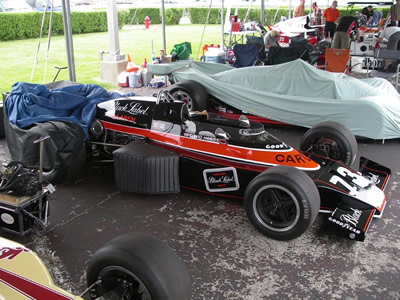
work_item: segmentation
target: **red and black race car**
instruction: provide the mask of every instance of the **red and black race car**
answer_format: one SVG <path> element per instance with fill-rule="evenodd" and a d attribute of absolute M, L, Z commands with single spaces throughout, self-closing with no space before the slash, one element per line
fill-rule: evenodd
<path fill-rule="evenodd" d="M 298 237 L 310 227 L 319 212 L 330 213 L 328 219 L 331 225 L 351 239 L 363 241 L 373 217 L 381 217 L 386 204 L 384 189 L 390 176 L 389 169 L 365 158 L 360 158 L 360 168 L 358 172 L 350 168 L 357 154 L 357 143 L 352 133 L 340 124 L 327 121 L 314 126 L 302 138 L 299 151 L 266 132 L 262 124 L 251 121 L 244 115 L 235 120 L 224 118 L 219 114 L 194 111 L 189 112 L 187 103 L 177 100 L 166 91 L 162 91 L 156 97 L 127 97 L 98 103 L 96 116 L 90 128 L 91 148 L 94 155 L 113 155 L 117 186 L 130 191 L 149 193 L 160 193 L 179 192 L 179 187 L 227 197 L 244 199 L 245 210 L 249 220 L 258 230 L 268 237 L 280 240 L 288 240 Z"/>

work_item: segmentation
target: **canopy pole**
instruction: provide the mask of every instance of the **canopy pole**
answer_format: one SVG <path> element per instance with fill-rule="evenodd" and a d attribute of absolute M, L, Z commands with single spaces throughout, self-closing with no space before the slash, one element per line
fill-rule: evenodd
<path fill-rule="evenodd" d="M 250 3 L 248 7 L 248 9 L 244 19 L 243 22 L 246 23 L 248 18 L 250 14 L 250 12 L 252 8 L 252 3 L 250 0 L 249 4 Z"/>
<path fill-rule="evenodd" d="M 265 11 L 264 11 L 265 9 L 264 0 L 261 0 L 261 25 L 264 26 L 265 15 Z"/>
<path fill-rule="evenodd" d="M 165 25 L 166 27 L 165 20 L 165 13 L 164 0 L 161 1 L 162 7 L 161 6 L 162 20 L 162 24 L 163 40 L 163 49 L 166 50 L 166 34 Z"/>
<path fill-rule="evenodd" d="M 64 35 L 66 44 L 67 56 L 68 64 L 69 80 L 75 82 L 76 80 L 75 68 L 74 53 L 73 46 L 72 33 L 71 16 L 70 5 L 70 1 L 68 0 L 62 0 L 63 21 L 64 27 Z"/>
<path fill-rule="evenodd" d="M 204 36 L 206 27 L 208 23 L 211 10 L 212 5 L 212 1 L 214 0 L 210 0 L 210 3 L 207 16 L 206 19 L 206 21 L 204 25 L 202 34 L 201 39 L 199 45 L 198 51 L 197 53 L 196 60 L 198 60 L 198 58 L 200 51 Z"/>
<path fill-rule="evenodd" d="M 220 46 L 223 51 L 224 49 L 224 0 L 222 0 L 221 3 L 221 24 L 222 28 L 221 33 L 222 34 L 221 37 L 221 46 Z"/>
<path fill-rule="evenodd" d="M 40 48 L 41 40 L 43 32 L 44 24 L 46 16 L 47 9 L 47 5 L 46 5 L 43 11 L 42 19 L 41 24 L 39 39 L 38 45 L 35 56 L 33 63 L 33 65 L 31 73 L 30 82 L 32 82 L 34 74 L 35 68 L 38 58 L 38 56 Z"/>
<path fill-rule="evenodd" d="M 48 61 L 49 54 L 50 48 L 51 38 L 52 30 L 52 26 L 53 10 L 54 0 L 51 0 L 51 8 L 49 22 L 48 32 L 47 47 L 45 60 L 44 75 L 43 79 L 43 83 L 46 83 L 46 77 Z"/>

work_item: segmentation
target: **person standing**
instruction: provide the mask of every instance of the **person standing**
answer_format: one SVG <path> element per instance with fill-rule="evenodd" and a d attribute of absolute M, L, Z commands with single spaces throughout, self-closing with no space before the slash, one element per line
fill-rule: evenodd
<path fill-rule="evenodd" d="M 394 26 L 400 26 L 400 0 L 396 0 L 396 4 L 393 4 L 390 8 L 387 17 L 387 19 L 391 18 L 391 25 Z"/>
<path fill-rule="evenodd" d="M 336 23 L 340 16 L 339 10 L 335 7 L 337 7 L 337 1 L 333 1 L 331 7 L 327 8 L 324 12 L 323 14 L 323 18 L 325 23 L 325 37 L 328 38 L 328 37 L 333 38 L 336 28 Z"/>
<path fill-rule="evenodd" d="M 313 8 L 313 18 L 312 25 L 321 25 L 322 13 L 321 9 L 318 7 L 317 2 L 313 2 L 312 6 Z"/>
<path fill-rule="evenodd" d="M 296 8 L 295 8 L 294 12 L 293 17 L 297 17 L 304 16 L 304 8 L 305 10 L 304 6 L 305 0 L 300 0 L 300 2 Z"/>
<path fill-rule="evenodd" d="M 355 29 L 356 30 L 356 34 L 357 42 L 360 42 L 360 36 L 358 23 L 356 18 L 352 16 L 345 16 L 343 17 L 342 17 L 337 27 L 332 43 L 331 48 L 338 49 L 349 49 L 350 47 L 350 36 L 351 32 Z"/>
<path fill-rule="evenodd" d="M 384 29 L 381 32 L 377 40 L 377 44 L 378 44 L 382 41 L 387 41 L 387 50 L 395 50 L 399 51 L 400 49 L 400 27 L 394 26 L 389 26 Z M 386 72 L 388 72 L 390 64 L 395 61 L 389 59 L 385 59 L 383 68 L 379 69 L 379 71 Z"/>

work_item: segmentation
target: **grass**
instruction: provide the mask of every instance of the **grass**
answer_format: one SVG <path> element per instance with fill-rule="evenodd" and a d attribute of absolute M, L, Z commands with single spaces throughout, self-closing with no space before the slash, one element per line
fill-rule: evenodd
<path fill-rule="evenodd" d="M 13 84 L 19 81 L 30 82 L 31 75 L 34 58 L 38 47 L 39 39 L 29 39 L 13 41 L 0 42 L 0 92 L 10 91 Z M 77 82 L 98 84 L 110 90 L 118 86 L 108 83 L 100 82 L 100 51 L 108 51 L 108 33 L 93 33 L 89 34 L 74 35 L 73 39 L 76 75 Z M 162 46 L 162 25 L 152 25 L 150 30 L 144 30 L 142 26 L 133 26 L 132 28 L 120 30 L 119 34 L 121 53 L 125 54 L 129 53 L 133 61 L 138 65 L 142 64 L 145 56 L 149 62 L 151 58 L 151 41 L 153 39 L 154 51 L 157 56 Z M 47 65 L 46 77 L 44 77 L 47 43 L 47 37 L 40 39 L 40 49 L 32 83 L 46 83 L 52 81 L 56 73 L 55 66 L 67 66 L 67 60 L 64 36 L 52 36 Z M 169 53 L 175 44 L 187 41 L 192 44 L 192 57 L 196 60 L 204 25 L 177 25 L 166 27 L 167 52 Z M 202 44 L 219 43 L 221 34 L 221 25 L 207 25 Z M 69 80 L 68 70 L 62 70 L 56 80 Z"/>

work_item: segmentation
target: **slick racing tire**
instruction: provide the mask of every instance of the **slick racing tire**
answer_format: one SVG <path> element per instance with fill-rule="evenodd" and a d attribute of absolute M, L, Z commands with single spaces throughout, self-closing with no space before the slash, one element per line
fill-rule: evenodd
<path fill-rule="evenodd" d="M 96 299 L 102 296 L 107 299 L 106 294 L 112 291 L 118 294 L 116 299 L 182 300 L 187 300 L 191 298 L 191 281 L 184 265 L 175 252 L 164 243 L 152 236 L 142 233 L 129 233 L 118 237 L 105 244 L 102 248 L 95 253 L 89 262 L 87 273 L 87 284 L 90 286 L 99 280 L 89 291 L 91 299 Z"/>
<path fill-rule="evenodd" d="M 190 111 L 200 111 L 207 110 L 208 106 L 208 100 L 209 96 L 205 88 L 199 83 L 195 81 L 191 80 L 185 80 L 175 84 L 169 89 L 169 93 L 173 96 L 173 98 L 179 101 L 185 102 L 189 110 Z"/>
<path fill-rule="evenodd" d="M 314 221 L 318 213 L 320 206 L 320 197 L 316 186 L 309 176 L 299 169 L 287 166 L 277 166 L 267 170 L 255 177 L 250 183 L 246 189 L 244 199 L 244 205 L 247 216 L 252 225 L 263 234 L 268 237 L 278 240 L 290 240 L 300 236 L 309 228 Z"/>
<path fill-rule="evenodd" d="M 50 182 L 54 184 L 59 183 L 65 180 L 71 180 L 79 174 L 83 167 L 86 161 L 86 148 L 84 144 L 83 144 L 81 149 L 76 155 L 71 158 L 71 161 L 67 162 L 60 159 L 54 162 L 53 168 L 48 170 L 44 169 L 43 172 L 43 178 Z"/>
<path fill-rule="evenodd" d="M 305 133 L 300 143 L 300 150 L 332 159 L 340 161 L 349 166 L 353 163 L 357 154 L 357 142 L 351 131 L 341 124 L 331 121 L 327 121 L 315 125 Z"/>

